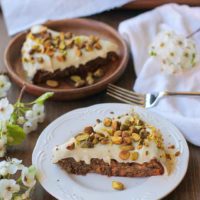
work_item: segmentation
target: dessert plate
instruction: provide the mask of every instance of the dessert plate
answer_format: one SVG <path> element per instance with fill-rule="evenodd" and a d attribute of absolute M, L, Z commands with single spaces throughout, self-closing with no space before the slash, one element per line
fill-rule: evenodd
<path fill-rule="evenodd" d="M 48 87 L 44 84 L 35 85 L 27 81 L 22 67 L 21 56 L 21 49 L 26 37 L 26 32 L 21 33 L 15 36 L 10 42 L 8 46 L 5 51 L 4 60 L 9 74 L 12 80 L 18 84 L 21 88 L 26 83 L 26 91 L 34 95 L 38 96 L 46 92 L 50 91 L 55 92 L 54 99 L 64 100 L 68 100 L 77 99 L 88 96 L 101 91 L 105 89 L 108 83 L 116 81 L 124 71 L 126 67 L 128 59 L 128 52 L 127 47 L 124 41 L 120 36 L 117 31 L 108 25 L 94 20 L 86 19 L 67 19 L 65 20 L 49 21 L 46 23 L 44 25 L 51 29 L 58 31 L 68 32 L 72 32 L 76 34 L 91 35 L 96 35 L 102 38 L 107 39 L 113 42 L 118 45 L 119 49 L 119 58 L 115 61 L 103 67 L 106 67 L 105 75 L 96 83 L 90 86 L 86 86 L 81 88 L 76 88 L 66 82 L 63 81 L 58 88 L 54 89 Z"/>
<path fill-rule="evenodd" d="M 39 137 L 32 155 L 32 161 L 38 170 L 38 179 L 43 187 L 52 195 L 59 200 L 103 200 L 101 199 L 108 200 L 112 199 L 119 200 L 123 199 L 132 200 L 153 200 L 162 198 L 176 188 L 183 178 L 187 170 L 188 165 L 189 153 L 187 144 L 184 138 L 177 128 L 169 122 L 161 117 L 142 108 L 125 104 L 113 103 L 108 103 L 106 104 L 98 104 L 90 107 L 78 109 L 67 113 L 57 119 L 46 128 Z M 56 164 L 52 164 L 52 150 L 55 145 L 61 144 L 72 136 L 86 126 L 95 124 L 96 119 L 102 119 L 106 117 L 113 117 L 113 112 L 117 115 L 123 114 L 132 110 L 133 108 L 137 114 L 138 113 L 143 120 L 153 125 L 161 130 L 166 145 L 173 144 L 175 145 L 177 150 L 180 151 L 180 156 L 177 157 L 177 161 L 174 169 L 170 175 L 166 175 L 142 178 L 109 177 L 95 174 L 89 174 L 85 176 L 80 176 L 69 174 L 64 171 Z M 117 191 L 113 190 L 111 185 L 113 180 L 120 181 L 125 185 L 126 189 L 122 191 Z"/>

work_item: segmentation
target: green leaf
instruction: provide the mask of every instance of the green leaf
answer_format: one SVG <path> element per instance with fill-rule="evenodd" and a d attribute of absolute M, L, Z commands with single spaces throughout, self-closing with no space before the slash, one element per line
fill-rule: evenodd
<path fill-rule="evenodd" d="M 35 166 L 31 165 L 28 169 L 28 170 L 31 175 L 35 176 L 37 171 Z"/>
<path fill-rule="evenodd" d="M 13 124 L 16 123 L 17 119 L 17 114 L 14 112 L 13 112 L 10 118 L 10 122 Z"/>
<path fill-rule="evenodd" d="M 17 145 L 22 143 L 26 136 L 26 135 L 21 127 L 17 125 L 13 124 L 9 124 L 7 125 L 8 141 L 8 145 Z"/>
<path fill-rule="evenodd" d="M 45 101 L 49 98 L 53 96 L 55 94 L 52 92 L 49 92 L 45 93 L 35 100 L 33 103 L 36 103 L 41 105 L 44 104 Z"/>

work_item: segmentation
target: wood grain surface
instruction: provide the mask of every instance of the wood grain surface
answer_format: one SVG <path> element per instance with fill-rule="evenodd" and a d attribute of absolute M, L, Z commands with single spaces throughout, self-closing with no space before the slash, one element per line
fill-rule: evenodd
<path fill-rule="evenodd" d="M 46 114 L 47 114 L 45 122 L 41 125 L 37 131 L 29 134 L 27 138 L 22 145 L 9 149 L 7 156 L 14 157 L 24 160 L 24 164 L 30 165 L 31 161 L 32 151 L 34 147 L 38 137 L 41 132 L 48 124 L 61 115 L 65 113 L 74 109 L 88 106 L 99 103 L 118 102 L 110 97 L 106 95 L 105 91 L 100 93 L 82 100 L 73 101 L 65 102 L 55 102 L 51 101 L 46 104 Z M 166 200 L 196 200 L 200 199 L 200 148 L 194 146 L 189 143 L 190 153 L 190 158 L 188 171 L 184 179 L 181 183 L 171 194 L 164 198 Z M 141 13 L 141 11 L 125 10 L 114 10 L 116 11 L 105 12 L 101 14 L 92 16 L 90 18 L 105 22 L 116 28 L 121 21 L 126 19 L 137 15 Z M 127 69 L 120 79 L 117 83 L 117 85 L 122 86 L 127 89 L 131 89 L 133 84 L 135 80 L 135 75 L 133 69 L 133 62 L 131 58 L 130 58 Z M 5 68 L 3 61 L 3 54 L 7 44 L 10 38 L 8 37 L 2 15 L 0 12 L 0 68 L 2 72 Z M 52 200 L 56 199 L 49 195 L 38 183 L 32 197 L 33 200 Z M 15 102 L 17 97 L 19 93 L 19 89 L 14 83 L 8 95 L 10 101 Z M 34 97 L 28 94 L 25 94 L 23 100 L 26 101 L 30 101 Z M 158 189 L 159 191 L 159 184 Z"/>

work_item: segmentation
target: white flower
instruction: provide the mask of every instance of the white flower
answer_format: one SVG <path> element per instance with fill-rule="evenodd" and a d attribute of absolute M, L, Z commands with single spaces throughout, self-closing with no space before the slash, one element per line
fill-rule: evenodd
<path fill-rule="evenodd" d="M 20 189 L 20 187 L 17 183 L 16 185 L 16 181 L 12 179 L 1 179 L 0 182 L 0 199 L 2 198 L 4 200 L 10 200 L 12 198 L 13 194 L 19 191 Z"/>
<path fill-rule="evenodd" d="M 11 84 L 7 76 L 3 75 L 0 75 L 0 98 L 3 97 L 5 97 L 7 94 L 7 92 L 10 88 Z"/>
<path fill-rule="evenodd" d="M 25 117 L 28 121 L 31 121 L 35 119 L 36 117 L 35 113 L 31 110 L 28 110 L 27 112 L 26 110 Z"/>
<path fill-rule="evenodd" d="M 30 188 L 32 188 L 36 183 L 35 177 L 36 175 L 36 168 L 33 166 L 28 167 L 30 168 L 24 167 L 22 170 L 22 181 L 24 185 Z"/>
<path fill-rule="evenodd" d="M 44 120 L 45 116 L 44 109 L 44 105 L 38 104 L 34 104 L 32 108 L 35 115 L 39 123 L 42 123 Z"/>
<path fill-rule="evenodd" d="M 4 156 L 6 152 L 6 148 L 7 138 L 4 134 L 0 139 L 0 157 L 3 157 Z"/>
<path fill-rule="evenodd" d="M 21 199 L 23 200 L 27 200 L 30 196 L 30 193 L 32 188 L 29 188 L 26 192 L 21 195 Z"/>
<path fill-rule="evenodd" d="M 25 123 L 25 118 L 22 116 L 20 116 L 19 118 L 18 116 L 17 123 L 21 125 Z"/>
<path fill-rule="evenodd" d="M 8 161 L 1 161 L 0 164 L 0 175 L 5 176 L 8 174 L 15 174 L 18 170 L 22 170 L 23 166 L 21 163 L 22 163 L 22 160 L 19 160 L 15 158 L 12 159 Z"/>
<path fill-rule="evenodd" d="M 36 130 L 38 125 L 37 124 L 37 120 L 33 120 L 31 121 L 26 121 L 23 126 L 23 129 L 26 134 L 27 134 L 35 130 Z"/>
<path fill-rule="evenodd" d="M 10 104 L 9 103 L 8 99 L 6 98 L 4 98 L 0 100 L 0 120 L 1 120 L 5 121 L 10 119 L 11 114 L 12 114 L 14 109 L 12 105 Z"/>
<path fill-rule="evenodd" d="M 16 196 L 15 195 L 14 200 L 25 200 L 30 199 L 30 193 L 32 189 L 33 188 L 30 188 L 27 190 L 22 194 L 18 196 Z"/>

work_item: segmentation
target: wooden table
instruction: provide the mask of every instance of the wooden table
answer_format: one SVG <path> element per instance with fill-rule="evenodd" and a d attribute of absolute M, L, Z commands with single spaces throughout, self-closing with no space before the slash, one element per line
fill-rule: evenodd
<path fill-rule="evenodd" d="M 46 104 L 46 110 L 47 116 L 45 121 L 39 128 L 36 132 L 29 134 L 27 138 L 22 145 L 9 149 L 7 156 L 11 157 L 15 157 L 23 160 L 24 164 L 30 165 L 31 163 L 32 151 L 34 147 L 38 137 L 41 132 L 48 124 L 61 115 L 65 113 L 74 109 L 88 106 L 99 103 L 110 102 L 117 102 L 112 97 L 107 96 L 105 92 L 102 92 L 98 94 L 87 98 L 83 100 L 72 101 L 68 102 L 55 102 L 51 101 Z M 195 200 L 200 199 L 200 148 L 194 146 L 189 143 L 190 153 L 190 158 L 188 171 L 184 179 L 178 187 L 168 196 L 164 199 L 174 200 L 176 199 L 187 200 Z M 117 29 L 119 22 L 120 22 L 126 19 L 138 15 L 143 11 L 125 10 L 114 10 L 116 11 L 105 12 L 101 14 L 93 16 L 90 18 L 105 22 Z M 133 85 L 135 79 L 135 75 L 133 69 L 133 62 L 131 58 L 130 58 L 127 69 L 120 79 L 117 83 L 117 85 L 122 86 L 127 89 L 131 89 Z M 0 12 L 0 68 L 5 70 L 5 66 L 3 62 L 3 56 L 4 50 L 9 41 L 2 15 Z M 32 198 L 34 200 L 46 200 L 55 199 L 50 195 L 38 184 L 37 185 Z M 15 102 L 20 90 L 14 83 L 13 84 L 8 96 L 11 102 Z M 34 97 L 28 94 L 25 94 L 23 100 L 26 101 L 30 101 Z M 159 191 L 159 185 L 158 188 Z"/>

